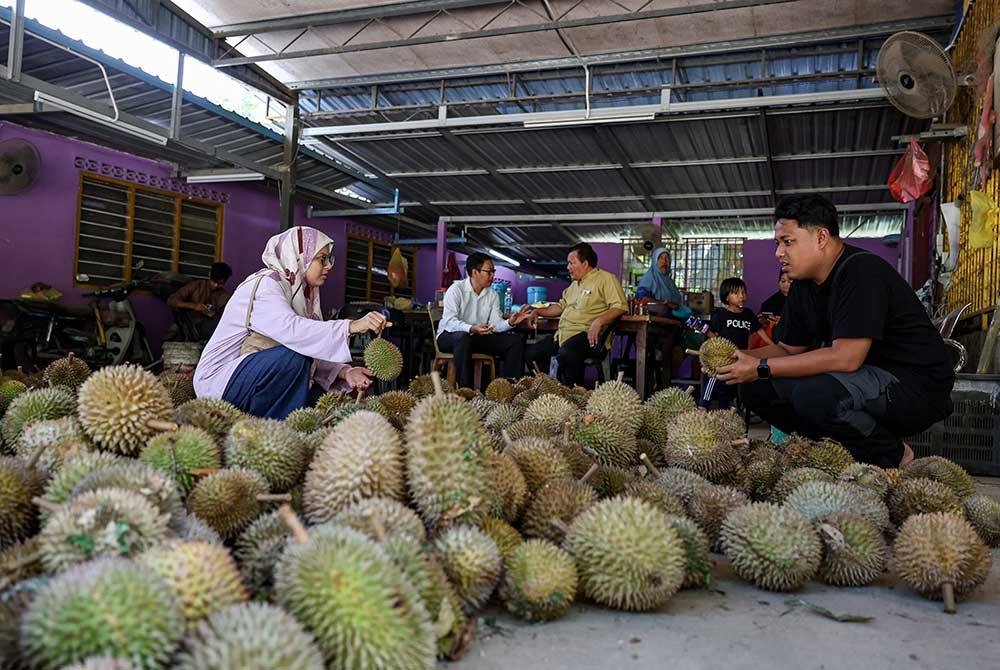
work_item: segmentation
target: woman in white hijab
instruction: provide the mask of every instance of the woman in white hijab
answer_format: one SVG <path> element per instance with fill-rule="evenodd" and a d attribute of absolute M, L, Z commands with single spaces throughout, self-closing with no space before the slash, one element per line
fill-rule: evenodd
<path fill-rule="evenodd" d="M 323 321 L 319 292 L 333 265 L 333 241 L 321 232 L 310 227 L 294 227 L 269 239 L 262 256 L 265 268 L 251 275 L 238 286 L 226 306 L 219 324 L 205 348 L 194 375 L 194 385 L 198 397 L 223 398 L 253 416 L 282 419 L 297 408 L 311 405 L 324 390 L 366 388 L 371 384 L 371 370 L 350 366 L 349 336 L 367 331 L 378 333 L 389 324 L 381 313 L 371 312 L 359 319 Z"/>

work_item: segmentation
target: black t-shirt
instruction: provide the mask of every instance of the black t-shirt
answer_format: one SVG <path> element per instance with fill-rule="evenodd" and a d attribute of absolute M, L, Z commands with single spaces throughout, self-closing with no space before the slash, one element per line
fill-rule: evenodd
<path fill-rule="evenodd" d="M 710 331 L 733 342 L 740 349 L 746 349 L 748 346 L 750 334 L 761 329 L 757 316 L 750 310 L 744 307 L 738 314 L 723 308 L 716 308 L 712 314 L 709 327 Z"/>
<path fill-rule="evenodd" d="M 779 291 L 778 291 L 764 301 L 761 307 L 761 313 L 765 312 L 773 314 L 775 316 L 780 316 L 784 308 L 786 301 L 786 296 Z"/>
<path fill-rule="evenodd" d="M 792 284 L 781 320 L 784 332 L 781 341 L 788 345 L 813 347 L 828 346 L 837 338 L 870 338 L 874 340 L 864 363 L 887 370 L 904 382 L 914 382 L 937 387 L 952 384 L 953 372 L 942 339 L 913 291 L 893 267 L 876 255 L 845 244 L 844 251 L 825 282 L 819 285 L 811 281 L 796 281 Z"/>

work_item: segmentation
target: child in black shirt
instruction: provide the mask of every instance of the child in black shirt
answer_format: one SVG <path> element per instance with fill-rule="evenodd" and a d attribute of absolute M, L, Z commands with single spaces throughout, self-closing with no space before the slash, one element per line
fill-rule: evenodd
<path fill-rule="evenodd" d="M 773 344 L 767 333 L 762 330 L 759 321 L 753 311 L 744 307 L 747 291 L 744 281 L 736 277 L 724 279 L 720 287 L 720 306 L 713 311 L 709 327 L 708 337 L 723 337 L 731 341 L 741 350 L 747 350 L 751 333 L 760 331 L 760 336 L 769 344 Z M 719 409 L 729 409 L 736 392 L 736 387 L 716 382 L 710 396 L 707 392 L 709 386 L 706 382 L 705 392 L 698 404 L 703 408 L 707 408 L 713 399 L 717 401 Z"/>

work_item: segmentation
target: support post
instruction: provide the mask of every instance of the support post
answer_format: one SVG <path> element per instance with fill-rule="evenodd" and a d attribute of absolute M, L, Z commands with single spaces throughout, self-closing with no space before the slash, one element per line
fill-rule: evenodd
<path fill-rule="evenodd" d="M 20 81 L 20 77 L 22 65 L 24 29 L 25 0 L 16 0 L 11 17 L 6 74 L 6 78 L 15 82 Z"/>
<path fill-rule="evenodd" d="M 294 201 L 296 177 L 296 161 L 300 126 L 299 119 L 298 94 L 296 93 L 292 102 L 286 106 L 284 149 L 283 160 L 279 169 L 280 175 L 279 189 L 280 197 L 280 231 L 289 230 L 294 224 Z"/>
<path fill-rule="evenodd" d="M 183 83 L 184 75 L 185 53 L 179 50 L 178 55 L 177 70 L 174 88 L 172 96 L 170 130 L 170 138 L 177 140 L 181 138 L 181 123 L 183 99 Z"/>
<path fill-rule="evenodd" d="M 437 281 L 440 285 L 442 281 L 446 255 L 447 251 L 447 223 L 442 216 L 438 221 L 436 251 L 436 261 Z"/>

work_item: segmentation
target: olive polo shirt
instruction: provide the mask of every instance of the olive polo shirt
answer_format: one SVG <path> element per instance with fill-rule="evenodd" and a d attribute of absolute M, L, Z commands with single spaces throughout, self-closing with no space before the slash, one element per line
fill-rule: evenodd
<path fill-rule="evenodd" d="M 556 338 L 556 342 L 563 343 L 573 336 L 587 331 L 596 318 L 611 308 L 628 309 L 625 295 L 618 277 L 602 269 L 593 268 L 580 280 L 574 281 L 564 291 L 559 303 L 563 310 L 559 322 Z"/>

